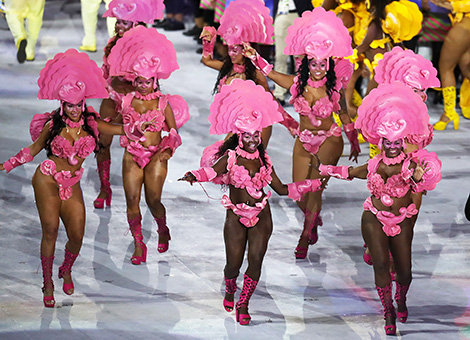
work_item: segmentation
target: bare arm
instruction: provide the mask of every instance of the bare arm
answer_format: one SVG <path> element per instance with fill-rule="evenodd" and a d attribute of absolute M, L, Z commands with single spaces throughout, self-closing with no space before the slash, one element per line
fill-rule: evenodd
<path fill-rule="evenodd" d="M 368 165 L 367 163 L 357 167 L 350 167 L 349 170 L 349 174 L 350 178 L 354 178 L 365 179 L 367 178 L 368 171 L 367 169 Z"/>
<path fill-rule="evenodd" d="M 123 125 L 119 124 L 113 124 L 100 119 L 96 119 L 97 123 L 98 130 L 101 134 L 110 135 L 122 135 L 126 134 L 124 132 Z"/>
<path fill-rule="evenodd" d="M 282 183 L 280 179 L 278 177 L 273 166 L 271 175 L 272 179 L 271 183 L 269 184 L 270 186 L 277 194 L 282 195 L 288 195 L 288 187 L 287 185 Z"/>
<path fill-rule="evenodd" d="M 193 183 L 198 182 L 198 178 L 211 176 L 216 177 L 226 172 L 227 172 L 228 155 L 225 155 L 219 159 L 211 168 L 201 168 L 197 170 L 187 172 L 183 177 L 182 177 L 177 181 L 186 181 L 193 185 Z M 205 179 L 199 181 L 209 181 L 213 178 Z"/>
<path fill-rule="evenodd" d="M 377 26 L 377 24 L 373 22 L 372 22 L 368 28 L 365 36 L 363 40 L 359 46 L 357 46 L 356 51 L 357 49 L 357 54 L 360 55 L 364 53 L 370 48 L 370 44 L 376 39 L 377 35 L 381 32 L 381 28 Z"/>

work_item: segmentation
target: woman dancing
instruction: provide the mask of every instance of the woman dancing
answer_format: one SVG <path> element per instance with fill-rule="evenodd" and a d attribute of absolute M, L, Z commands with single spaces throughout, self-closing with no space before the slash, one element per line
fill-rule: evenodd
<path fill-rule="evenodd" d="M 223 86 L 229 84 L 235 79 L 251 80 L 264 87 L 266 91 L 271 93 L 265 76 L 255 68 L 248 58 L 244 55 L 245 51 L 244 45 L 249 43 L 273 45 L 273 40 L 274 30 L 269 10 L 264 4 L 263 0 L 235 0 L 225 10 L 220 22 L 220 26 L 217 32 L 214 27 L 204 27 L 201 36 L 203 43 L 203 51 L 202 60 L 203 64 L 220 72 L 219 73 L 213 92 L 216 93 L 220 91 Z M 213 49 L 218 33 L 228 46 L 228 54 L 223 61 L 213 59 Z M 278 109 L 284 118 L 280 122 L 287 128 L 292 135 L 298 127 L 298 123 L 279 104 Z M 268 126 L 262 132 L 262 142 L 266 148 L 272 131 L 272 127 Z"/>
<path fill-rule="evenodd" d="M 439 67 L 444 103 L 444 112 L 441 116 L 439 121 L 434 124 L 434 130 L 445 130 L 448 124 L 453 121 L 454 130 L 457 130 L 459 125 L 459 116 L 455 110 L 456 100 L 456 82 L 454 72 L 455 67 L 459 64 L 463 77 L 465 78 L 460 91 L 461 95 L 461 101 L 468 105 L 470 94 L 470 80 L 470 11 L 470 1 L 442 0 L 430 0 L 436 5 L 448 9 L 452 11 L 452 27 L 446 35 L 441 51 L 441 55 L 439 63 Z M 470 109 L 466 106 L 461 105 L 464 117 L 470 119 Z"/>
<path fill-rule="evenodd" d="M 121 102 L 123 97 L 128 93 L 135 90 L 131 80 L 125 79 L 125 77 L 109 77 L 109 68 L 108 57 L 112 49 L 125 32 L 137 26 L 144 26 L 148 23 L 152 23 L 156 20 L 163 18 L 163 13 L 164 7 L 163 0 L 146 1 L 142 0 L 113 0 L 109 5 L 109 9 L 104 13 L 103 17 L 113 17 L 117 19 L 115 26 L 115 35 L 108 42 L 104 50 L 102 70 L 108 85 L 109 98 L 105 98 L 102 102 L 100 108 L 100 118 L 110 121 L 118 119 L 121 111 Z M 110 170 L 111 160 L 110 147 L 113 137 L 106 135 L 100 135 L 99 143 L 100 147 L 96 157 L 98 171 L 100 182 L 100 192 L 94 203 L 94 207 L 98 209 L 103 209 L 105 205 L 110 207 L 112 195 L 110 183 Z"/>
<path fill-rule="evenodd" d="M 270 94 L 265 91 L 263 87 L 255 84 L 251 81 L 234 80 L 230 85 L 224 86 L 215 97 L 210 109 L 211 133 L 221 134 L 228 133 L 234 134 L 219 148 L 220 159 L 211 167 L 205 167 L 187 173 L 180 179 L 191 183 L 211 181 L 222 175 L 226 176 L 229 189 L 229 196 L 223 195 L 222 204 L 227 210 L 224 231 L 224 237 L 226 252 L 226 265 L 224 271 L 226 288 L 223 304 L 226 311 L 231 312 L 234 307 L 234 295 L 237 289 L 236 283 L 243 260 L 246 247 L 248 244 L 248 267 L 244 276 L 244 282 L 240 297 L 236 305 L 236 320 L 242 325 L 248 325 L 251 319 L 248 310 L 248 303 L 257 285 L 261 272 L 262 262 L 267 249 L 273 226 L 269 203 L 270 191 L 266 194 L 263 189 L 268 185 L 280 195 L 286 195 L 295 200 L 299 200 L 307 192 L 318 190 L 321 184 L 319 179 L 305 181 L 284 185 L 279 179 L 261 142 L 261 129 L 280 121 L 283 116 L 276 110 L 277 103 Z"/>
<path fill-rule="evenodd" d="M 41 256 L 43 275 L 43 301 L 45 307 L 55 307 L 52 271 L 56 243 L 59 227 L 59 218 L 63 221 L 67 234 L 68 240 L 65 246 L 65 258 L 59 269 L 58 277 L 63 279 L 63 291 L 68 295 L 74 294 L 74 286 L 71 275 L 72 267 L 81 249 L 85 226 L 85 209 L 80 184 L 80 180 L 84 170 L 81 166 L 85 158 L 97 149 L 99 132 L 111 135 L 124 133 L 122 125 L 113 125 L 98 119 L 96 112 L 85 104 L 87 98 L 107 98 L 106 83 L 99 67 L 85 54 L 72 49 L 56 55 L 41 71 L 38 82 L 39 88 L 38 99 L 60 100 L 60 108 L 50 113 L 34 115 L 30 131 L 34 142 L 4 163 L 0 165 L 0 170 L 10 171 L 14 168 L 32 160 L 42 149 L 46 149 L 48 158 L 36 170 L 32 180 L 36 203 L 42 227 Z"/>
<path fill-rule="evenodd" d="M 121 114 L 124 125 L 125 136 L 121 136 L 120 143 L 125 149 L 122 168 L 123 182 L 127 206 L 127 216 L 130 230 L 134 239 L 135 249 L 130 261 L 136 265 L 146 262 L 147 248 L 143 241 L 140 205 L 142 186 L 144 186 L 146 202 L 158 226 L 159 241 L 157 250 L 161 253 L 168 251 L 168 243 L 171 238 L 166 222 L 166 212 L 161 200 L 163 186 L 167 173 L 167 163 L 181 143 L 181 139 L 177 132 L 177 128 L 184 124 L 189 118 L 187 105 L 180 96 L 163 95 L 159 89 L 159 79 L 167 79 L 172 72 L 179 68 L 176 58 L 176 52 L 171 42 L 163 35 L 159 33 L 154 29 L 139 26 L 125 33 L 123 37 L 115 45 L 108 58 L 110 66 L 110 76 L 120 76 L 131 79 L 136 90 L 126 95 L 122 100 L 122 107 Z M 166 137 L 161 136 L 164 130 L 170 132 Z M 175 120 L 174 112 L 177 112 L 178 121 Z M 148 123 L 147 128 L 142 126 Z"/>
<path fill-rule="evenodd" d="M 421 192 L 434 189 L 441 178 L 440 170 L 441 164 L 435 153 L 429 153 L 424 148 L 409 155 L 404 152 L 408 139 L 416 135 L 425 135 L 429 133 L 428 124 L 429 118 L 426 106 L 420 97 L 409 88 L 399 83 L 380 85 L 367 96 L 360 107 L 356 127 L 360 129 L 366 140 L 380 146 L 382 152 L 370 160 L 365 164 L 356 168 L 343 166 L 319 165 L 320 174 L 324 176 L 333 176 L 341 179 L 350 180 L 354 178 L 367 179 L 367 186 L 372 195 L 364 202 L 364 212 L 362 216 L 362 233 L 364 240 L 369 248 L 373 264 L 376 288 L 384 308 L 385 328 L 386 335 L 394 335 L 396 331 L 396 317 L 401 322 L 406 322 L 408 315 L 406 296 L 412 279 L 411 266 L 411 253 L 413 234 L 413 217 L 419 212 L 411 197 L 414 192 Z M 389 269 L 390 263 L 390 253 L 394 262 L 396 273 L 396 286 L 395 299 L 397 303 L 397 312 L 393 304 L 392 281 Z"/>
<path fill-rule="evenodd" d="M 343 140 L 341 136 L 341 130 L 332 117 L 332 112 L 337 112 L 344 126 L 344 130 L 351 145 L 351 153 L 349 159 L 356 161 L 360 150 L 356 131 L 345 106 L 343 87 L 347 84 L 353 69 L 352 64 L 344 59 L 333 59 L 333 57 L 345 57 L 352 54 L 351 37 L 340 19 L 332 12 L 327 12 L 319 6 L 312 11 L 304 12 L 301 18 L 297 18 L 289 29 L 284 53 L 303 56 L 296 76 L 282 74 L 272 70 L 271 66 L 251 48 L 249 55 L 255 65 L 280 86 L 290 89 L 292 96 L 290 101 L 300 116 L 300 130 L 294 146 L 293 155 L 293 182 L 309 179 L 321 178 L 318 172 L 312 165 L 316 154 L 324 164 L 336 165 L 343 151 Z M 317 227 L 323 224 L 320 215 L 322 204 L 322 190 L 306 194 L 306 199 L 297 203 L 305 215 L 305 219 L 302 233 L 295 251 L 296 258 L 301 259 L 306 257 L 309 245 L 315 244 L 318 239 Z"/>

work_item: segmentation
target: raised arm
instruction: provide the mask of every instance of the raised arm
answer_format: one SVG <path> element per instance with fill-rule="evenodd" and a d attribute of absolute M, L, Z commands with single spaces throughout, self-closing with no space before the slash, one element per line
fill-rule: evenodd
<path fill-rule="evenodd" d="M 344 90 L 345 89 L 341 88 L 340 93 L 340 106 L 339 117 L 343 125 L 343 128 L 346 135 L 351 146 L 349 159 L 357 163 L 358 161 L 358 156 L 361 150 L 360 149 L 358 138 L 358 132 L 355 127 L 348 113 L 347 108 L 345 97 Z"/>
<path fill-rule="evenodd" d="M 201 33 L 200 37 L 202 40 L 203 44 L 202 63 L 207 66 L 216 70 L 220 71 L 223 65 L 223 62 L 218 60 L 213 59 L 213 51 L 215 43 L 217 37 L 217 33 L 215 28 L 210 26 L 206 26 Z"/>

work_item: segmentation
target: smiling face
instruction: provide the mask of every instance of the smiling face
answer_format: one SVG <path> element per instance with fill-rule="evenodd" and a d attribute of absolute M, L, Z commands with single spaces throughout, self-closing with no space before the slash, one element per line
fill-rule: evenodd
<path fill-rule="evenodd" d="M 133 27 L 133 23 L 134 22 L 125 20 L 117 19 L 116 23 L 115 24 L 115 32 L 117 36 L 122 37 L 124 33 Z"/>
<path fill-rule="evenodd" d="M 74 104 L 66 102 L 63 103 L 63 109 L 64 115 L 72 121 L 74 122 L 78 122 L 80 120 L 82 113 L 83 101 L 78 102 L 80 103 Z"/>
<path fill-rule="evenodd" d="M 261 142 L 261 132 L 259 131 L 254 131 L 256 132 L 252 133 L 245 132 L 241 134 L 241 140 L 243 145 L 243 149 L 248 152 L 251 153 L 257 152 L 256 151 Z"/>
<path fill-rule="evenodd" d="M 382 149 L 384 150 L 386 158 L 393 158 L 399 156 L 403 149 L 403 140 L 401 139 L 392 142 L 385 138 L 384 137 L 382 144 Z"/>
<path fill-rule="evenodd" d="M 328 66 L 328 59 L 311 59 L 309 62 L 309 69 L 311 77 L 314 81 L 318 81 L 324 78 L 327 72 Z"/>
<path fill-rule="evenodd" d="M 228 54 L 232 62 L 232 64 L 237 64 L 242 65 L 244 62 L 243 50 L 243 46 L 241 45 L 231 45 L 229 46 L 228 47 Z"/>
<path fill-rule="evenodd" d="M 134 84 L 135 87 L 138 92 L 143 95 L 146 95 L 153 92 L 154 91 L 153 86 L 154 82 L 154 78 L 146 78 L 140 76 L 135 79 Z"/>

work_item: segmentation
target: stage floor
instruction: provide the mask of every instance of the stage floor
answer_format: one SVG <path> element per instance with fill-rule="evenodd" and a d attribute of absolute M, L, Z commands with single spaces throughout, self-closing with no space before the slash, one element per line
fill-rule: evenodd
<path fill-rule="evenodd" d="M 235 313 L 228 314 L 222 307 L 224 254 L 223 229 L 225 210 L 218 200 L 224 194 L 213 184 L 202 184 L 212 198 L 207 197 L 199 185 L 176 182 L 186 171 L 198 168 L 202 149 L 220 138 L 209 134 L 208 114 L 217 73 L 201 64 L 195 41 L 177 32 L 166 34 L 175 45 L 180 67 L 168 80 L 161 81 L 163 92 L 182 95 L 189 104 L 191 119 L 180 131 L 183 143 L 170 162 L 163 198 L 172 237 L 169 252 L 158 254 L 156 226 L 142 199 L 144 238 L 150 248 L 146 265 L 134 266 L 129 261 L 133 248 L 132 236 L 127 233 L 126 208 L 122 186 L 121 165 L 122 151 L 116 137 L 112 147 L 111 181 L 113 192 L 112 206 L 104 210 L 94 210 L 93 205 L 99 186 L 95 160 L 91 156 L 84 164 L 85 171 L 81 183 L 87 210 L 86 232 L 81 253 L 73 269 L 75 294 L 69 297 L 62 292 L 61 281 L 56 277 L 66 239 L 64 228 L 60 227 L 54 269 L 56 309 L 43 308 L 39 248 L 41 231 L 30 180 L 36 168 L 45 157 L 44 151 L 33 161 L 8 174 L 0 173 L 0 268 L 0 339 L 290 339 L 385 339 L 380 303 L 375 290 L 372 268 L 362 261 L 363 243 L 360 231 L 362 204 L 368 194 L 365 181 L 342 182 L 332 179 L 324 195 L 323 220 L 318 243 L 310 247 L 307 259 L 296 261 L 293 254 L 302 226 L 302 216 L 295 203 L 274 193 L 271 202 L 274 230 L 264 262 L 260 282 L 250 303 L 251 323 L 248 327 L 235 323 Z M 442 161 L 442 182 L 425 197 L 416 226 L 413 247 L 413 282 L 408 295 L 409 318 L 407 324 L 398 324 L 398 337 L 405 339 L 470 339 L 470 226 L 462 212 L 470 190 L 469 121 L 461 117 L 460 130 L 438 131 L 428 149 L 437 153 Z M 39 72 L 49 58 L 69 48 L 79 48 L 82 36 L 82 23 L 74 3 L 61 9 L 62 1 L 48 1 L 35 61 L 18 65 L 13 40 L 8 30 L 0 30 L 0 160 L 4 161 L 30 143 L 29 123 L 33 115 L 56 109 L 57 102 L 37 100 Z M 291 181 L 291 159 L 293 140 L 283 126 L 275 126 L 268 150 L 280 179 L 287 183 Z M 107 41 L 105 22 L 100 20 L 98 35 L 98 52 L 89 55 L 101 65 L 102 50 Z M 431 122 L 437 121 L 443 107 L 430 107 Z M 359 164 L 367 161 L 368 147 L 363 143 Z M 341 166 L 351 164 L 345 155 L 340 161 Z M 99 109 L 99 100 L 87 103 Z M 237 286 L 243 285 L 241 274 Z M 299 117 L 288 107 L 294 117 Z"/>

